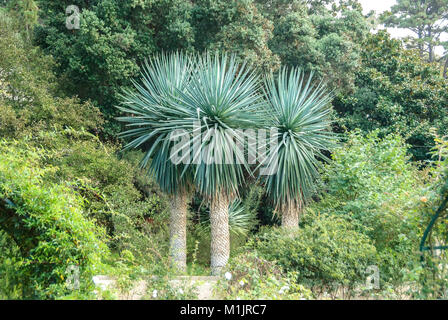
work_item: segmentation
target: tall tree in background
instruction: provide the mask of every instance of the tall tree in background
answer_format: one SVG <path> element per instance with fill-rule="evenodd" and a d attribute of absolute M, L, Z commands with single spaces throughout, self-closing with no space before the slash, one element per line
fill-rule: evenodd
<path fill-rule="evenodd" d="M 353 84 L 353 74 L 359 64 L 361 44 L 369 29 L 367 21 L 362 15 L 359 5 L 355 0 L 292 1 L 278 0 L 198 0 L 191 1 L 177 0 L 126 0 L 118 2 L 111 0 L 73 0 L 61 1 L 39 0 L 41 23 L 36 29 L 36 42 L 55 58 L 58 65 L 57 73 L 68 80 L 64 82 L 67 93 L 78 95 L 83 101 L 90 100 L 101 109 L 106 119 L 105 132 L 107 137 L 112 137 L 121 130 L 116 122 L 110 121 L 117 115 L 114 105 L 118 104 L 121 87 L 132 87 L 130 80 L 138 76 L 140 64 L 150 55 L 162 51 L 182 50 L 189 51 L 219 50 L 235 53 L 240 61 L 244 60 L 265 71 L 276 71 L 281 64 L 302 67 L 305 71 L 315 71 L 317 78 L 325 78 L 331 88 L 339 92 L 348 92 Z M 65 26 L 67 5 L 77 5 L 80 10 L 80 30 L 68 30 Z"/>
<path fill-rule="evenodd" d="M 410 150 L 415 160 L 423 160 L 428 159 L 428 153 L 434 145 L 433 136 L 430 129 L 435 127 L 440 135 L 444 135 L 448 129 L 448 82 L 441 75 L 437 65 L 428 63 L 419 57 L 418 51 L 405 49 L 401 41 L 397 39 L 392 39 L 387 32 L 381 31 L 374 35 L 370 35 L 363 44 L 362 63 L 359 70 L 355 75 L 355 89 L 350 95 L 338 96 L 332 103 L 339 116 L 339 124 L 349 130 L 360 129 L 366 133 L 378 129 L 381 137 L 394 133 L 402 135 L 410 146 Z"/>
<path fill-rule="evenodd" d="M 197 51 L 209 50 L 218 50 L 230 52 L 237 55 L 240 61 L 245 61 L 264 71 L 269 71 L 278 69 L 280 62 L 279 57 L 272 52 L 269 46 L 269 42 L 273 36 L 273 31 L 274 27 L 272 21 L 263 16 L 262 11 L 255 4 L 253 0 L 196 0 L 194 4 L 192 12 L 192 24 L 196 33 L 194 46 Z"/>
<path fill-rule="evenodd" d="M 118 104 L 121 87 L 132 87 L 130 79 L 137 77 L 139 73 L 139 67 L 148 56 L 157 52 L 179 50 L 188 51 L 221 50 L 236 53 L 240 60 L 248 61 L 258 67 L 270 70 L 278 68 L 279 58 L 270 50 L 268 43 L 272 36 L 273 23 L 265 18 L 256 7 L 253 0 L 196 0 L 192 1 L 178 0 L 119 0 L 67 0 L 61 1 L 39 0 L 41 10 L 40 17 L 43 23 L 37 27 L 36 42 L 58 61 L 58 74 L 65 76 L 66 91 L 70 94 L 75 94 L 84 100 L 91 100 L 99 107 L 105 115 L 106 120 L 111 120 L 117 115 L 114 105 Z M 66 11 L 67 5 L 77 5 L 80 10 L 80 30 L 69 30 L 65 27 Z M 105 125 L 107 137 L 113 136 L 121 130 L 115 121 L 110 121 Z"/>
<path fill-rule="evenodd" d="M 357 1 L 346 0 L 338 2 L 332 1 L 312 1 L 296 0 L 292 1 L 278 0 L 257 0 L 259 8 L 274 25 L 274 38 L 269 42 L 269 46 L 274 53 L 280 57 L 282 64 L 299 67 L 308 72 L 314 71 L 317 77 L 326 80 L 330 87 L 338 92 L 345 92 L 353 87 L 353 76 L 360 62 L 361 43 L 369 32 L 369 23 L 364 17 L 360 6 Z"/>
<path fill-rule="evenodd" d="M 415 36 L 409 38 L 411 46 L 419 50 L 421 57 L 425 57 L 430 62 L 440 61 L 443 59 L 445 63 L 444 75 L 447 76 L 448 60 L 448 51 L 441 57 L 436 57 L 435 48 L 441 45 L 448 45 L 440 37 L 448 32 L 448 0 L 397 0 L 397 4 L 392 7 L 390 11 L 383 13 L 382 20 L 386 26 L 407 29 L 413 32 Z"/>
<path fill-rule="evenodd" d="M 189 22 L 190 3 L 182 0 L 164 0 L 156 1 L 150 0 L 132 1 L 98 0 L 92 1 L 80 0 L 54 1 L 40 0 L 42 24 L 36 28 L 36 42 L 55 58 L 58 64 L 58 73 L 65 77 L 66 91 L 70 94 L 78 95 L 82 100 L 90 100 L 100 108 L 108 121 L 105 129 L 108 137 L 115 136 L 120 130 L 119 125 L 112 119 L 117 115 L 117 111 L 113 106 L 118 103 L 122 87 L 132 88 L 131 80 L 139 75 L 140 66 L 147 57 L 163 50 L 190 50 L 194 39 Z M 68 30 L 65 25 L 67 5 L 77 5 L 80 11 L 80 29 Z"/>

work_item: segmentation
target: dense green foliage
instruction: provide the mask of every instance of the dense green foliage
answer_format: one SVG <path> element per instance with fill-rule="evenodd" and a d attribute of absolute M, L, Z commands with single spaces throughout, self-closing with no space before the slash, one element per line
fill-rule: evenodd
<path fill-rule="evenodd" d="M 36 134 L 43 130 L 60 129 L 70 127 L 77 130 L 82 128 L 93 132 L 98 130 L 102 122 L 98 109 L 87 103 L 80 103 L 78 99 L 64 96 L 58 85 L 58 81 L 52 71 L 54 64 L 53 59 L 42 54 L 41 50 L 25 41 L 21 32 L 21 25 L 14 19 L 4 14 L 0 13 L 0 104 L 1 111 L 0 116 L 0 133 L 2 137 L 21 137 L 31 134 Z"/>
<path fill-rule="evenodd" d="M 400 271 L 415 259 L 414 253 L 421 234 L 419 203 L 424 194 L 423 186 L 417 177 L 417 169 L 407 161 L 406 146 L 398 135 L 388 137 L 383 140 L 378 138 L 378 131 L 364 137 L 358 133 L 352 134 L 348 140 L 347 145 L 336 150 L 333 154 L 333 161 L 325 169 L 323 186 L 325 190 L 320 201 L 311 207 L 312 211 L 339 216 L 348 221 L 357 231 L 366 235 L 373 241 L 381 260 L 382 280 L 391 281 L 401 277 Z"/>
<path fill-rule="evenodd" d="M 67 91 L 78 96 L 84 100 L 91 99 L 103 112 L 108 120 L 116 114 L 113 106 L 117 103 L 118 95 L 123 86 L 130 86 L 130 78 L 139 74 L 139 64 L 151 54 L 159 50 L 188 49 L 191 42 L 192 32 L 187 21 L 189 14 L 187 10 L 189 6 L 185 1 L 178 0 L 154 1 L 149 0 L 141 1 L 129 1 L 119 2 L 108 0 L 102 1 L 40 1 L 41 16 L 46 23 L 36 28 L 37 42 L 47 49 L 55 58 L 58 63 L 58 73 L 64 76 L 64 85 Z M 68 30 L 65 25 L 65 10 L 68 5 L 76 5 L 81 9 L 79 30 Z M 116 131 L 114 123 L 109 123 L 109 133 Z"/>
<path fill-rule="evenodd" d="M 9 288 L 19 291 L 22 298 L 53 298 L 63 296 L 71 293 L 65 282 L 70 275 L 67 270 L 71 266 L 79 267 L 80 292 L 88 293 L 94 289 L 90 278 L 99 270 L 101 259 L 105 257 L 108 249 L 102 241 L 102 232 L 94 223 L 83 216 L 83 199 L 74 193 L 66 186 L 43 182 L 43 176 L 46 170 L 53 170 L 49 166 L 45 170 L 38 167 L 39 150 L 28 150 L 22 146 L 12 145 L 2 142 L 0 156 L 0 223 L 7 236 L 11 238 L 18 251 L 7 247 L 1 258 L 3 264 L 7 258 L 13 270 L 0 270 L 5 273 L 7 278 L 12 277 L 15 281 L 6 287 L 0 288 L 1 295 L 10 296 Z M 12 256 L 5 254 L 9 250 Z"/>
<path fill-rule="evenodd" d="M 293 233 L 275 228 L 260 231 L 249 248 L 256 251 L 262 257 L 268 260 L 277 262 L 285 271 L 296 271 L 295 282 L 314 288 L 316 292 L 332 292 L 340 286 L 352 289 L 365 282 L 365 271 L 367 267 L 375 262 L 375 248 L 367 237 L 355 231 L 350 223 L 338 217 L 316 216 L 308 216 L 308 221 L 302 225 L 300 230 Z"/>
<path fill-rule="evenodd" d="M 132 88 L 131 79 L 139 75 L 139 67 L 148 56 L 163 51 L 183 50 L 188 51 L 220 50 L 232 52 L 265 71 L 278 69 L 280 62 L 317 71 L 320 78 L 331 78 L 330 85 L 334 88 L 350 88 L 352 81 L 352 76 L 359 61 L 361 43 L 368 31 L 368 23 L 363 19 L 359 5 L 350 0 L 344 0 L 339 7 L 327 8 L 318 1 L 309 9 L 305 1 L 298 1 L 289 9 L 280 1 L 275 1 L 268 7 L 260 1 L 246 0 L 198 0 L 194 1 L 170 0 L 157 1 L 147 0 L 138 1 L 128 0 L 119 3 L 109 0 L 83 1 L 50 1 L 40 0 L 39 5 L 41 18 L 44 23 L 37 26 L 35 30 L 37 43 L 53 56 L 58 64 L 57 73 L 64 77 L 64 86 L 69 93 L 79 96 L 83 101 L 90 100 L 101 109 L 108 121 L 117 114 L 113 106 L 117 104 L 122 87 Z M 65 10 L 68 5 L 77 5 L 80 10 L 80 30 L 68 30 L 65 26 Z M 106 124 L 106 134 L 118 133 L 117 123 L 111 121 Z M 280 18 L 281 9 L 287 14 Z M 297 25 L 304 25 L 298 31 Z"/>
<path fill-rule="evenodd" d="M 149 266 L 161 261 L 160 255 L 167 249 L 164 241 L 167 237 L 164 199 L 152 179 L 139 170 L 140 152 L 117 154 L 121 146 L 101 142 L 95 134 L 101 131 L 103 121 L 100 112 L 89 103 L 80 103 L 78 99 L 66 97 L 51 69 L 54 65 L 52 58 L 43 54 L 39 48 L 32 46 L 20 32 L 21 25 L 0 11 L 1 34 L 0 85 L 0 134 L 3 139 L 20 139 L 20 148 L 10 149 L 3 148 L 1 153 L 7 163 L 14 154 L 23 154 L 36 148 L 40 151 L 32 161 L 32 170 L 38 173 L 41 168 L 46 168 L 33 184 L 33 189 L 42 190 L 43 195 L 56 188 L 61 206 L 65 198 L 71 199 L 73 192 L 77 194 L 73 196 L 79 202 L 72 226 L 83 225 L 85 219 L 92 219 L 107 231 L 108 237 L 98 237 L 100 247 L 107 243 L 111 249 L 121 251 L 127 249 Z M 49 264 L 41 275 L 42 279 L 28 279 L 32 271 L 25 276 L 22 272 L 16 272 L 21 260 L 16 244 L 2 234 L 2 270 L 6 270 L 1 286 L 2 295 L 19 298 L 32 297 L 58 297 L 72 292 L 63 289 L 64 279 L 54 280 L 54 276 L 65 275 L 67 261 L 53 270 Z M 84 283 L 80 293 L 88 293 L 92 288 L 90 280 Z M 88 269 L 84 274 L 84 279 L 93 276 L 88 258 L 85 262 Z M 59 250 L 71 250 L 68 244 L 54 242 Z M 52 186 L 69 186 L 71 190 L 67 195 L 58 195 L 65 191 Z M 24 183 L 19 177 L 15 177 L 9 183 Z M 90 240 L 78 240 L 88 246 Z M 50 203 L 57 196 L 49 194 Z M 54 282 L 54 288 L 47 286 Z M 160 235 L 153 238 L 151 233 Z M 101 256 L 102 261 L 108 257 Z"/>
<path fill-rule="evenodd" d="M 432 65 L 420 59 L 417 52 L 405 50 L 399 40 L 392 40 L 386 32 L 380 32 L 376 35 L 371 36 L 364 44 L 361 69 L 355 74 L 355 91 L 349 95 L 339 95 L 334 102 L 334 106 L 340 118 L 338 123 L 349 130 L 358 128 L 367 133 L 379 128 L 381 137 L 391 133 L 397 133 L 403 136 L 410 145 L 414 160 L 428 159 L 428 153 L 434 144 L 429 128 L 435 127 L 442 134 L 448 131 L 448 109 L 446 108 L 448 100 L 448 83 L 441 75 L 436 65 Z"/>
<path fill-rule="evenodd" d="M 304 1 L 269 1 L 235 0 L 231 1 L 205 0 L 191 2 L 177 1 L 125 1 L 119 6 L 113 1 L 70 2 L 40 1 L 40 15 L 46 24 L 36 27 L 36 42 L 53 56 L 58 64 L 57 73 L 65 78 L 64 87 L 67 92 L 78 95 L 82 101 L 90 100 L 100 108 L 108 121 L 105 132 L 109 134 L 118 132 L 118 124 L 110 119 L 118 113 L 113 107 L 118 103 L 121 89 L 133 87 L 129 80 L 138 76 L 139 68 L 147 57 L 158 52 L 182 49 L 188 51 L 221 50 L 230 51 L 247 60 L 263 70 L 278 70 L 280 63 L 300 67 L 305 71 L 316 71 L 316 79 L 324 79 L 339 96 L 334 105 L 342 119 L 339 124 L 349 129 L 360 128 L 367 132 L 380 127 L 387 134 L 398 131 L 409 132 L 408 142 L 413 146 L 413 153 L 417 159 L 424 159 L 434 142 L 428 135 L 428 127 L 433 125 L 442 130 L 446 128 L 446 81 L 437 75 L 440 67 L 428 65 L 417 56 L 406 50 L 399 41 L 391 40 L 383 33 L 376 37 L 368 36 L 370 22 L 362 16 L 360 5 L 355 1 L 342 1 L 339 5 L 324 6 L 328 1 L 313 1 L 307 6 Z M 64 23 L 65 6 L 73 3 L 80 8 L 81 30 L 67 30 Z"/>
<path fill-rule="evenodd" d="M 353 74 L 358 68 L 361 57 L 362 42 L 367 37 L 369 29 L 369 23 L 363 16 L 359 4 L 354 1 L 347 1 L 333 2 L 331 6 L 325 6 L 325 2 L 329 3 L 330 1 L 305 1 L 295 0 L 291 1 L 277 0 L 271 1 L 257 0 L 261 8 L 274 24 L 274 34 L 270 44 L 272 51 L 279 56 L 283 64 L 300 67 L 307 72 L 314 71 L 319 79 L 325 80 L 330 87 L 338 92 L 347 92 L 353 85 Z"/>
<path fill-rule="evenodd" d="M 448 147 L 445 135 L 448 130 L 448 87 L 437 63 L 430 63 L 423 53 L 439 40 L 425 36 L 410 45 L 424 51 L 414 50 L 384 32 L 369 34 L 370 18 L 364 17 L 358 1 L 308 0 L 161 0 L 96 0 L 92 1 L 0 0 L 0 279 L 0 299 L 94 298 L 92 276 L 103 272 L 117 278 L 120 289 L 128 288 L 133 280 L 144 279 L 159 292 L 157 298 L 195 298 L 194 290 L 175 291 L 170 285 L 168 214 L 162 178 L 171 179 L 168 175 L 153 176 L 164 159 L 146 155 L 146 164 L 155 168 L 151 173 L 138 167 L 145 155 L 141 150 L 154 141 L 131 145 L 137 150 L 121 152 L 124 142 L 114 134 L 121 130 L 116 107 L 124 92 L 132 96 L 142 88 L 131 83 L 144 71 L 145 61 L 169 52 L 194 56 L 210 51 L 196 62 L 202 69 L 187 80 L 195 84 L 187 90 L 170 90 L 153 101 L 153 110 L 165 111 L 162 117 L 150 119 L 163 127 L 191 129 L 191 122 L 172 122 L 173 113 L 181 112 L 195 120 L 199 107 L 202 128 L 222 122 L 234 128 L 256 123 L 263 90 L 258 87 L 257 76 L 273 72 L 276 78 L 281 65 L 300 68 L 306 75 L 314 70 L 314 85 L 323 79 L 334 94 L 334 119 L 334 129 L 340 133 L 341 144 L 330 153 L 322 153 L 323 142 L 315 150 L 321 160 L 328 155 L 330 162 L 320 165 L 320 182 L 308 195 L 309 205 L 304 211 L 299 230 L 288 232 L 280 230 L 265 183 L 246 174 L 256 168 L 234 167 L 222 181 L 204 166 L 196 167 L 196 183 L 200 192 L 190 198 L 188 226 L 188 274 L 208 274 L 210 256 L 209 199 L 221 187 L 239 196 L 231 206 L 231 260 L 227 269 L 233 275 L 230 281 L 222 279 L 218 288 L 224 298 L 259 299 L 299 299 L 355 297 L 446 299 L 447 285 L 446 252 L 425 252 L 422 264 L 418 250 L 422 234 L 447 193 Z M 446 245 L 446 207 L 425 245 Z M 77 5 L 81 10 L 79 30 L 68 30 L 65 25 L 67 5 Z M 369 265 L 379 266 L 381 289 L 364 289 Z M 80 266 L 81 288 L 74 291 L 66 284 L 72 266 Z M 419 22 L 413 16 L 395 20 L 403 10 L 396 8 L 391 23 L 402 26 Z M 218 94 L 216 78 L 235 93 L 232 101 Z M 235 83 L 252 88 L 248 94 L 236 89 Z M 247 70 L 256 70 L 254 75 L 239 68 L 242 61 L 248 61 Z M 235 99 L 246 107 L 243 115 L 235 105 Z M 144 85 L 154 80 L 150 63 L 149 79 Z M 299 170 L 301 161 L 290 167 Z M 212 99 L 220 110 L 210 107 Z M 154 299 L 150 289 L 145 298 Z M 411 1 L 399 1 L 406 8 Z M 141 118 L 126 122 L 138 124 Z M 129 103 L 122 110 L 132 110 Z M 424 1 L 439 4 L 447 1 Z"/>
<path fill-rule="evenodd" d="M 447 198 L 448 200 L 448 140 L 444 137 L 436 137 L 436 146 L 432 151 L 434 163 L 434 167 L 431 173 L 434 179 L 433 183 L 427 188 L 427 196 L 421 199 L 425 204 L 422 211 L 423 211 L 427 219 L 432 218 L 434 214 L 439 213 L 439 218 L 436 220 L 433 228 L 429 233 L 428 237 L 423 245 L 432 248 L 445 244 L 448 235 L 447 233 L 446 222 L 448 211 Z M 446 250 L 431 250 L 425 252 L 423 263 L 415 264 L 411 271 L 406 275 L 406 279 L 419 289 L 413 291 L 413 297 L 420 299 L 447 299 L 448 295 L 448 279 L 447 260 L 448 258 Z"/>
<path fill-rule="evenodd" d="M 273 32 L 274 26 L 272 21 L 263 16 L 263 8 L 258 8 L 252 0 L 237 1 L 233 0 L 200 0 L 193 2 L 191 23 L 195 34 L 194 49 L 198 51 L 208 50 L 213 51 L 218 50 L 235 53 L 240 59 L 244 58 L 244 60 L 265 71 L 275 69 L 279 66 L 280 60 L 278 56 L 273 53 L 269 43 L 273 36 Z"/>

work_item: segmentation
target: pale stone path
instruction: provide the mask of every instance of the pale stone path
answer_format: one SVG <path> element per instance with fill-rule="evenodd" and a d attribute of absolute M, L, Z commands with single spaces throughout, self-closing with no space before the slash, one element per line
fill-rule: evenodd
<path fill-rule="evenodd" d="M 220 277 L 206 276 L 178 276 L 171 280 L 170 281 L 170 285 L 174 288 L 182 286 L 193 287 L 195 288 L 198 295 L 198 300 L 205 300 L 220 299 L 214 294 L 213 289 Z M 136 282 L 132 289 L 125 293 L 120 294 L 117 298 L 120 300 L 141 300 L 144 296 L 148 294 L 147 282 L 144 280 Z M 116 288 L 116 280 L 110 277 L 101 275 L 93 277 L 94 284 L 103 290 L 108 290 Z"/>

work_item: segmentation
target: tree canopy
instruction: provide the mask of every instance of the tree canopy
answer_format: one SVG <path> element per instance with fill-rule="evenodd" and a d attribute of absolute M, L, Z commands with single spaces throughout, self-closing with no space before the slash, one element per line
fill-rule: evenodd
<path fill-rule="evenodd" d="M 137 77 L 144 59 L 159 52 L 181 50 L 188 51 L 230 51 L 263 71 L 277 71 L 281 63 L 301 67 L 306 71 L 316 71 L 316 78 L 325 79 L 334 90 L 345 91 L 353 85 L 352 79 L 360 58 L 360 44 L 368 32 L 370 24 L 363 18 L 360 6 L 356 1 L 344 0 L 338 5 L 324 6 L 332 1 L 294 1 L 292 5 L 283 1 L 270 1 L 269 5 L 263 1 L 245 0 L 197 0 L 193 1 L 171 0 L 154 1 L 150 0 L 127 0 L 118 2 L 109 0 L 58 2 L 42 0 L 39 3 L 41 23 L 36 28 L 36 42 L 56 59 L 57 73 L 63 76 L 67 92 L 79 96 L 83 101 L 90 100 L 100 108 L 108 121 L 105 131 L 109 137 L 119 131 L 118 124 L 111 119 L 117 115 L 114 105 L 118 104 L 120 90 L 124 87 L 132 88 L 131 79 Z M 78 6 L 80 10 L 80 29 L 68 30 L 65 26 L 65 9 L 69 4 Z"/>
<path fill-rule="evenodd" d="M 380 31 L 377 35 L 370 36 L 363 44 L 362 64 L 360 70 L 355 73 L 355 91 L 349 95 L 338 95 L 333 103 L 339 117 L 338 123 L 350 130 L 358 127 L 367 133 L 379 128 L 381 136 L 391 133 L 398 133 L 405 137 L 411 148 L 414 159 L 423 160 L 428 158 L 428 153 L 434 145 L 433 136 L 430 129 L 434 128 L 441 134 L 448 131 L 448 82 L 441 76 L 437 66 L 421 60 L 418 52 L 405 49 L 403 45 L 399 40 L 391 39 L 389 34 Z"/>

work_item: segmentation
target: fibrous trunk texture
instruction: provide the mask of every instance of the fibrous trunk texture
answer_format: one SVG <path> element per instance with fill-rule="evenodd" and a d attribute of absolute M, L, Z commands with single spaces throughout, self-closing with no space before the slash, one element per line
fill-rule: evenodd
<path fill-rule="evenodd" d="M 299 215 L 300 217 L 301 208 L 298 206 L 294 204 L 291 204 L 284 206 L 282 210 L 282 228 L 289 229 L 297 229 L 299 226 Z"/>
<path fill-rule="evenodd" d="M 174 268 L 181 272 L 186 272 L 186 229 L 187 217 L 188 199 L 187 194 L 183 193 L 179 193 L 170 197 L 170 207 L 171 211 L 170 216 L 170 252 L 171 262 Z"/>
<path fill-rule="evenodd" d="M 220 194 L 212 200 L 210 213 L 211 233 L 211 269 L 212 275 L 218 275 L 227 263 L 230 253 L 230 243 L 229 220 L 229 199 L 226 195 Z"/>

